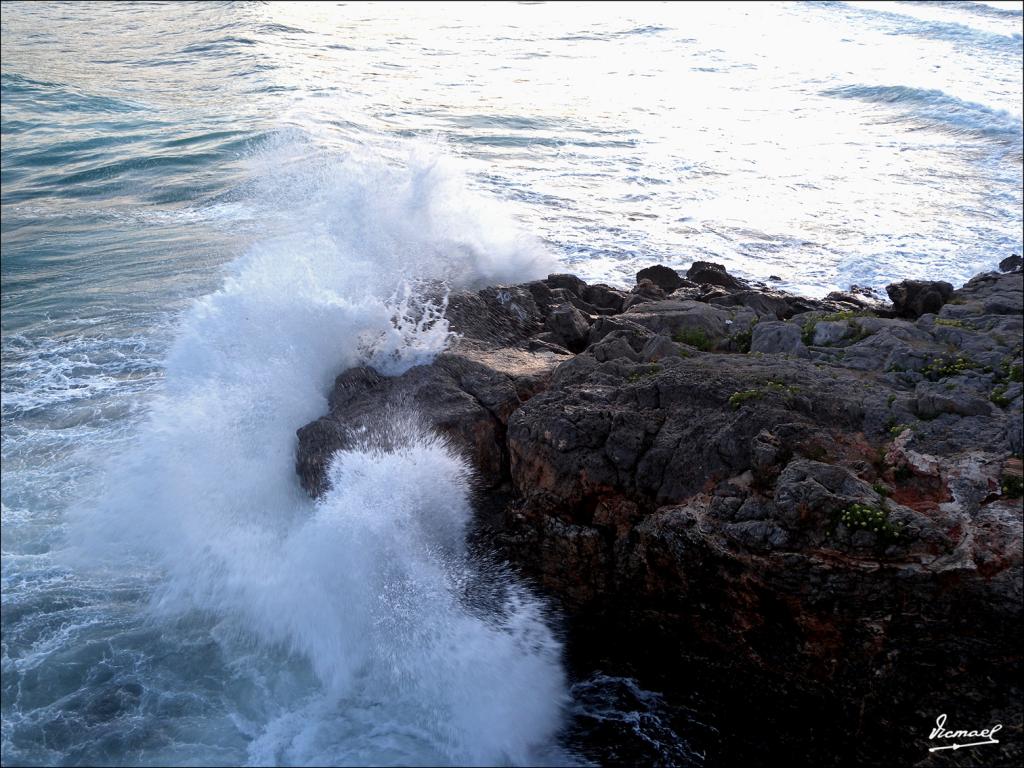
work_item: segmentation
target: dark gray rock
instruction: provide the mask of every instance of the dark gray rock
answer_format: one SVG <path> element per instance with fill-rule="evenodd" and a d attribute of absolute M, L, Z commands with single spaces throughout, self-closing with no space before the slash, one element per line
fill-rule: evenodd
<path fill-rule="evenodd" d="M 619 330 L 627 330 L 636 335 L 640 336 L 651 335 L 649 330 L 644 326 L 632 320 L 628 314 L 611 317 L 598 317 L 591 327 L 588 339 L 590 346 L 595 345 L 611 332 Z"/>
<path fill-rule="evenodd" d="M 883 309 L 885 304 L 881 297 L 871 288 L 856 285 L 852 285 L 848 291 L 832 291 L 825 298 L 825 302 L 834 302 L 854 310 L 874 310 Z"/>
<path fill-rule="evenodd" d="M 641 359 L 647 362 L 658 362 L 665 359 L 672 358 L 685 358 L 691 354 L 680 344 L 674 342 L 666 336 L 656 335 L 649 339 L 645 344 L 640 353 Z"/>
<path fill-rule="evenodd" d="M 583 291 L 586 287 L 586 283 L 575 275 L 558 273 L 549 275 L 545 281 L 547 285 L 553 288 L 559 288 L 567 290 L 580 297 Z"/>
<path fill-rule="evenodd" d="M 767 291 L 741 291 L 720 295 L 713 295 L 705 300 L 709 303 L 721 306 L 743 306 L 749 308 L 762 318 L 783 319 L 791 315 L 790 302 L 784 294 Z"/>
<path fill-rule="evenodd" d="M 1021 540 L 1024 520 L 1019 500 L 1007 498 L 1024 438 L 1021 382 L 1024 275 L 1019 271 L 979 275 L 951 294 L 939 283 L 892 285 L 898 318 L 854 293 L 809 300 L 722 280 L 722 265 L 702 263 L 690 271 L 720 280 L 676 287 L 671 297 L 645 277 L 630 295 L 561 274 L 527 284 L 451 296 L 448 315 L 458 340 L 432 363 L 389 378 L 365 366 L 346 371 L 335 381 L 328 414 L 300 430 L 296 469 L 309 492 L 321 493 L 333 452 L 370 439 L 385 449 L 402 438 L 381 414 L 409 413 L 448 437 L 478 471 L 490 514 L 483 542 L 528 575 L 564 612 L 572 647 L 592 643 L 597 657 L 625 647 L 627 668 L 654 668 L 661 683 L 692 689 L 695 669 L 710 675 L 699 689 L 746 726 L 753 705 L 766 723 L 758 741 L 805 764 L 836 763 L 838 753 L 861 765 L 920 762 L 920 747 L 905 736 L 954 701 L 959 722 L 1008 722 L 1007 754 L 1020 758 L 1019 638 L 1024 620 Z M 868 739 L 849 723 L 886 723 Z M 818 747 L 807 741 L 805 725 L 821 737 Z"/>
<path fill-rule="evenodd" d="M 599 313 L 615 314 L 622 311 L 624 302 L 629 295 L 603 284 L 589 285 L 582 291 L 582 298 L 597 309 Z"/>
<path fill-rule="evenodd" d="M 614 330 L 607 334 L 599 341 L 593 344 L 588 350 L 598 362 L 606 362 L 612 360 L 624 359 L 635 362 L 642 359 L 642 352 L 652 334 L 645 329 L 638 333 L 632 329 Z"/>
<path fill-rule="evenodd" d="M 482 344 L 499 347 L 519 344 L 524 339 L 543 330 L 544 308 L 538 304 L 531 289 L 527 286 L 499 286 L 472 292 L 455 294 L 450 298 L 446 315 L 453 330 Z"/>
<path fill-rule="evenodd" d="M 1014 254 L 1000 261 L 999 266 L 999 270 L 1002 272 L 1008 272 L 1021 271 L 1024 266 L 1024 260 L 1020 255 Z"/>
<path fill-rule="evenodd" d="M 590 328 L 588 320 L 580 311 L 570 304 L 561 304 L 551 309 L 545 321 L 545 329 L 552 334 L 560 345 L 574 352 L 579 352 L 585 347 Z"/>
<path fill-rule="evenodd" d="M 641 279 L 631 291 L 631 295 L 625 299 L 622 309 L 624 310 L 639 304 L 655 301 L 659 301 L 666 298 L 666 292 L 661 288 L 648 279 Z"/>
<path fill-rule="evenodd" d="M 998 315 L 1010 315 L 1012 324 L 1019 321 L 1024 301 L 1024 273 L 1018 271 L 1002 274 L 992 272 L 979 275 L 970 280 L 954 293 L 950 301 L 939 314 L 942 318 L 961 319 L 981 315 L 986 326 L 999 321 L 991 316 Z M 1007 331 L 1013 326 L 1005 326 Z"/>
<path fill-rule="evenodd" d="M 899 283 L 890 284 L 886 289 L 887 293 L 892 301 L 894 310 L 897 316 L 907 318 L 916 318 L 926 313 L 937 313 L 952 295 L 953 287 L 950 283 L 942 281 L 928 281 L 906 280 Z"/>
<path fill-rule="evenodd" d="M 709 350 L 720 346 L 735 334 L 749 330 L 757 318 L 754 312 L 744 307 L 734 308 L 724 308 L 697 301 L 667 299 L 662 301 L 642 303 L 629 308 L 620 318 L 647 328 L 657 334 L 666 336 L 699 349 Z"/>
<path fill-rule="evenodd" d="M 723 265 L 711 262 L 697 261 L 687 270 L 687 278 L 695 283 L 716 285 L 728 289 L 740 290 L 747 287 L 746 283 L 734 277 L 728 273 Z"/>
<path fill-rule="evenodd" d="M 668 267 L 661 265 L 656 265 L 640 270 L 636 276 L 636 281 L 638 285 L 644 280 L 648 280 L 668 294 L 683 286 L 686 281 L 674 270 Z"/>
<path fill-rule="evenodd" d="M 776 321 L 762 321 L 753 327 L 750 351 L 763 354 L 776 354 L 789 355 L 794 357 L 809 358 L 811 353 L 803 342 L 801 327 L 792 323 Z"/>
<path fill-rule="evenodd" d="M 505 349 L 490 351 L 474 350 L 441 354 L 430 366 L 418 366 L 397 377 L 386 377 L 367 367 L 352 368 L 338 376 L 330 397 L 330 413 L 298 430 L 296 469 L 303 487 L 314 497 L 326 490 L 327 469 L 333 453 L 371 441 L 389 441 L 393 421 L 412 417 L 426 428 L 444 434 L 479 472 L 482 480 L 489 485 L 499 485 L 508 474 L 504 431 L 509 416 L 519 405 L 545 386 L 553 369 L 563 358 L 548 351 L 532 352 Z"/>
<path fill-rule="evenodd" d="M 827 346 L 837 344 L 849 336 L 853 333 L 853 328 L 849 320 L 839 320 L 837 321 L 825 321 L 819 322 L 814 325 L 813 344 L 817 346 Z"/>
<path fill-rule="evenodd" d="M 860 403 L 867 395 L 886 401 L 886 396 L 859 381 L 836 379 L 806 362 L 776 360 L 766 377 L 764 362 L 738 355 L 716 356 L 712 367 L 705 356 L 690 356 L 656 369 L 640 362 L 642 355 L 615 331 L 583 355 L 594 356 L 601 365 L 576 369 L 575 376 L 559 376 L 557 388 L 536 396 L 514 413 L 509 422 L 508 439 L 514 482 L 528 494 L 539 493 L 571 508 L 593 494 L 620 493 L 640 505 L 677 503 L 699 490 L 712 476 L 726 477 L 753 468 L 751 446 L 758 434 L 788 421 L 800 424 L 808 437 L 836 427 L 873 430 Z M 642 459 L 627 474 L 605 460 L 606 453 L 594 449 L 606 445 L 616 418 L 635 427 L 646 438 L 639 449 Z M 605 350 L 612 343 L 619 345 L 614 356 Z M 761 370 L 763 379 L 751 374 Z"/>
<path fill-rule="evenodd" d="M 945 413 L 956 414 L 963 416 L 972 416 L 987 415 L 991 412 L 992 406 L 986 397 L 981 397 L 975 392 L 961 388 L 949 382 L 935 382 L 921 381 L 916 388 L 916 412 L 920 418 L 931 419 Z"/>

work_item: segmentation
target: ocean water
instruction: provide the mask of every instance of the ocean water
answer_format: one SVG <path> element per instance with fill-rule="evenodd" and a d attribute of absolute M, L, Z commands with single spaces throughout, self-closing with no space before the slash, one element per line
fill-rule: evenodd
<path fill-rule="evenodd" d="M 366 361 L 391 374 L 429 360 L 449 339 L 442 308 L 417 298 L 420 280 L 444 280 L 452 289 L 534 278 L 559 269 L 625 286 L 640 265 L 714 259 L 737 273 L 810 294 L 912 276 L 962 281 L 1022 247 L 1022 8 L 1020 3 L 823 3 L 790 4 L 400 5 L 6 3 L 2 4 L 2 759 L 5 764 L 567 764 L 640 761 L 703 765 L 714 732 L 625 677 L 568 674 L 558 615 L 499 565 L 467 550 L 463 534 L 472 515 L 472 473 L 440 441 L 397 416 L 380 427 L 404 438 L 387 454 L 372 440 L 335 458 L 333 490 L 315 504 L 300 491 L 293 470 L 295 429 L 325 411 L 329 383 L 346 367 Z"/>

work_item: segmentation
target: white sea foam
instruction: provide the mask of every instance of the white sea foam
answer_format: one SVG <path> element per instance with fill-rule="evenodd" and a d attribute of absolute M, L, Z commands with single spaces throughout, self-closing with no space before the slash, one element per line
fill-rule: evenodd
<path fill-rule="evenodd" d="M 1018 158 L 1021 150 L 1021 118 L 1004 110 L 999 110 L 950 96 L 940 90 L 915 88 L 903 86 L 878 86 L 848 85 L 824 91 L 824 95 L 842 98 L 855 99 L 885 105 L 904 110 L 908 121 L 925 124 L 952 135 L 963 135 L 993 139 L 1001 145 L 1015 151 Z"/>
<path fill-rule="evenodd" d="M 558 729 L 565 695 L 559 644 L 546 626 L 540 605 L 511 582 L 484 607 L 466 603 L 466 586 L 488 578 L 463 549 L 465 526 L 471 514 L 468 469 L 440 440 L 402 423 L 380 425 L 403 438 L 383 452 L 374 442 L 336 457 L 329 492 L 315 504 L 299 489 L 294 472 L 295 429 L 325 411 L 328 386 L 339 371 L 365 361 L 390 374 L 431 359 L 449 339 L 442 306 L 422 301 L 411 287 L 418 280 L 444 281 L 453 287 L 534 277 L 548 266 L 542 249 L 466 191 L 462 179 L 446 158 L 416 150 L 401 167 L 366 158 L 332 158 L 293 138 L 275 143 L 257 162 L 276 162 L 289 169 L 264 189 L 262 204 L 284 206 L 294 218 L 290 231 L 253 248 L 232 265 L 222 289 L 202 300 L 186 315 L 167 359 L 165 384 L 133 446 L 110 463 L 100 504 L 72 513 L 73 558 L 81 566 L 110 561 L 152 564 L 166 575 L 153 603 L 154 616 L 171 618 L 197 609 L 220 618 L 241 634 L 305 660 L 316 674 L 317 689 L 277 711 L 271 722 L 256 726 L 249 757 L 253 763 L 530 763 Z"/>

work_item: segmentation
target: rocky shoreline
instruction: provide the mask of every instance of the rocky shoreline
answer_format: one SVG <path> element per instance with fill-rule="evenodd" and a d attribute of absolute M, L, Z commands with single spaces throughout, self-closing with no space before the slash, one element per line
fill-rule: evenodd
<path fill-rule="evenodd" d="M 363 366 L 338 375 L 326 415 L 298 430 L 297 473 L 312 496 L 323 492 L 329 457 L 367 433 L 386 409 L 409 410 L 464 451 L 480 479 L 480 518 L 473 540 L 507 560 L 548 596 L 564 617 L 571 663 L 617 667 L 713 712 L 721 738 L 707 763 L 896 764 L 1010 764 L 1022 759 L 1022 569 L 1022 274 L 1019 256 L 955 289 L 947 283 L 907 281 L 888 287 L 891 303 L 863 288 L 810 300 L 737 279 L 720 265 L 697 261 L 684 276 L 662 265 L 642 270 L 631 292 L 586 283 L 570 274 L 450 296 L 447 315 L 456 339 L 434 362 L 389 378 Z M 941 713 L 956 727 L 976 729 L 1003 724 L 999 754 L 954 750 L 929 755 L 929 733 Z"/>

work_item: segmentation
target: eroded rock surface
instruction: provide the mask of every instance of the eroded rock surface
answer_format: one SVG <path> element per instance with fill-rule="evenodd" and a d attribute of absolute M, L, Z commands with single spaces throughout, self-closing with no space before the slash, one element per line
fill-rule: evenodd
<path fill-rule="evenodd" d="M 761 748 L 784 749 L 793 763 L 918 763 L 928 756 L 921 746 L 938 713 L 980 727 L 1001 721 L 1008 755 L 1021 755 L 1022 528 L 1020 455 L 1022 450 L 1022 273 L 981 274 L 958 290 L 902 283 L 893 309 L 867 293 L 850 292 L 815 301 L 749 285 L 712 263 L 698 263 L 683 277 L 665 267 L 643 270 L 632 293 L 585 283 L 570 275 L 453 297 L 448 314 L 459 339 L 433 363 L 390 378 L 363 367 L 339 375 L 327 415 L 300 430 L 296 469 L 311 494 L 323 492 L 326 463 L 334 452 L 368 431 L 387 408 L 411 409 L 465 452 L 486 486 L 501 490 L 499 512 L 488 519 L 484 536 L 564 611 L 572 648 L 618 656 L 665 687 L 701 687 L 728 727 L 754 706 L 761 724 L 731 736 L 721 758 L 765 762 Z M 947 754 L 947 764 L 974 759 Z"/>
<path fill-rule="evenodd" d="M 953 287 L 950 283 L 942 281 L 926 281 L 907 280 L 887 286 L 886 290 L 893 303 L 894 310 L 899 317 L 915 319 L 926 313 L 937 313 L 949 298 L 953 291 Z"/>

